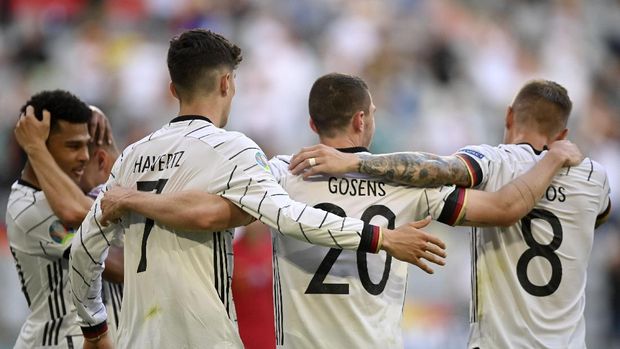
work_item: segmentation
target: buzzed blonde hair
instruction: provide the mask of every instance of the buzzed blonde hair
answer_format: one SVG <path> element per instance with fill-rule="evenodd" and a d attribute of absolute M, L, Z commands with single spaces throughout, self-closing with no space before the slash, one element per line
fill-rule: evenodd
<path fill-rule="evenodd" d="M 531 127 L 536 127 L 538 131 L 551 137 L 554 136 L 566 128 L 569 116 L 572 109 L 572 103 L 565 88 L 558 83 L 548 80 L 532 80 L 525 84 L 517 94 L 512 104 L 512 107 L 516 123 L 522 125 L 527 125 Z"/>

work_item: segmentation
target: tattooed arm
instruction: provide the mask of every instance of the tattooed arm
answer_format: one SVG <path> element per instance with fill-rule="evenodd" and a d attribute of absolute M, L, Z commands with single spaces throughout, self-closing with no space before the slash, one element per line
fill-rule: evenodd
<path fill-rule="evenodd" d="M 353 172 L 357 172 L 383 178 L 396 183 L 419 187 L 434 187 L 453 184 L 465 187 L 470 187 L 473 181 L 464 159 L 457 155 L 447 156 L 440 156 L 428 153 L 418 152 L 407 152 L 378 155 L 344 153 L 324 145 L 320 144 L 312 147 L 304 148 L 291 159 L 290 169 L 293 174 L 303 174 L 304 179 L 322 172 L 336 175 Z M 315 166 L 310 166 L 310 158 L 314 158 Z"/>
<path fill-rule="evenodd" d="M 420 187 L 435 187 L 453 184 L 458 186 L 467 187 L 471 186 L 472 180 L 467 167 L 463 160 L 456 155 L 448 156 L 440 156 L 428 153 L 418 152 L 403 152 L 381 155 L 371 155 L 363 154 L 359 155 L 357 172 L 384 178 L 392 182 Z"/>

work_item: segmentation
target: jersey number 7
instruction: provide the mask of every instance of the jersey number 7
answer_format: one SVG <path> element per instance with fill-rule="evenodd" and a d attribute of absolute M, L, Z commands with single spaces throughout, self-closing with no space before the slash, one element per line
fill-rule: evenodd
<path fill-rule="evenodd" d="M 139 264 L 137 269 L 137 273 L 143 272 L 146 270 L 147 264 L 146 247 L 148 238 L 152 229 L 154 225 L 154 220 L 146 218 L 144 229 L 141 247 L 141 251 Z M 160 179 L 156 181 L 137 181 L 137 190 L 140 191 L 150 192 L 154 190 L 156 194 L 160 194 L 162 191 L 168 180 L 169 179 Z"/>
<path fill-rule="evenodd" d="M 304 294 L 349 294 L 349 285 L 345 283 L 324 283 L 325 278 L 343 250 L 331 248 L 324 258 L 310 282 Z M 389 275 L 391 267 L 392 256 L 388 254 L 386 256 L 385 265 L 382 277 L 378 284 L 373 283 L 369 275 L 367 263 L 367 253 L 357 251 L 357 267 L 360 280 L 365 290 L 372 295 L 378 295 L 384 291 Z M 387 207 L 383 205 L 374 205 L 367 208 L 362 215 L 361 220 L 367 223 L 374 217 L 378 215 L 388 219 L 388 228 L 393 229 L 395 225 L 395 214 Z M 323 203 L 313 206 L 319 208 L 342 217 L 346 217 L 345 211 L 340 207 L 331 203 Z"/>

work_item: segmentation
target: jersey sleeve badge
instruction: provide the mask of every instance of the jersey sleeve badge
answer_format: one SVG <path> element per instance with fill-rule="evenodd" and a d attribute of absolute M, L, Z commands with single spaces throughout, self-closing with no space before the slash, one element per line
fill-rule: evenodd
<path fill-rule="evenodd" d="M 257 164 L 267 172 L 271 172 L 270 166 L 265 154 L 259 151 L 259 152 L 256 153 L 255 157 Z"/>
<path fill-rule="evenodd" d="M 66 244 L 66 243 L 70 242 L 74 235 L 73 229 L 65 227 L 60 220 L 55 220 L 49 227 L 49 232 L 50 236 L 53 241 L 62 245 Z"/>

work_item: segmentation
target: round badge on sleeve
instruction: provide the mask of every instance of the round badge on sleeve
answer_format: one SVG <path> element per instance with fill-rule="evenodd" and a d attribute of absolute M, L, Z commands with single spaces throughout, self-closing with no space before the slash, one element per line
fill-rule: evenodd
<path fill-rule="evenodd" d="M 265 170 L 265 171 L 270 172 L 270 168 L 269 163 L 264 153 L 260 152 L 257 152 L 255 156 L 256 161 L 259 166 Z"/>
<path fill-rule="evenodd" d="M 65 244 L 69 240 L 71 239 L 74 234 L 73 229 L 65 227 L 60 220 L 55 220 L 49 227 L 49 232 L 50 236 L 54 242 L 61 244 Z"/>

